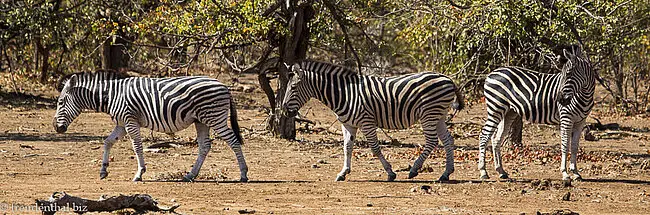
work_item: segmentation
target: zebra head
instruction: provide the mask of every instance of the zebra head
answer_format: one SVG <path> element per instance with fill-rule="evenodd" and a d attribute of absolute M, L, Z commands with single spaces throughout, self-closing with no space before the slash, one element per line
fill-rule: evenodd
<path fill-rule="evenodd" d="M 309 96 L 306 92 L 303 80 L 304 72 L 301 68 L 300 64 L 297 63 L 292 66 L 287 66 L 289 69 L 289 79 L 283 101 L 282 106 L 283 112 L 289 117 L 294 117 L 298 114 L 298 110 L 309 100 Z"/>
<path fill-rule="evenodd" d="M 71 123 L 81 112 L 81 108 L 78 100 L 75 95 L 75 86 L 77 85 L 78 79 L 77 75 L 72 75 L 65 81 L 66 76 L 61 83 L 65 83 L 64 84 L 60 91 L 60 95 L 57 102 L 57 109 L 54 118 L 53 122 L 53 126 L 57 133 L 63 133 L 67 131 L 67 128 Z"/>
<path fill-rule="evenodd" d="M 571 51 L 563 50 L 564 57 L 568 60 L 563 67 L 562 72 L 564 76 L 562 87 L 559 89 L 558 102 L 564 106 L 569 105 L 576 94 L 582 92 L 588 93 L 593 91 L 595 79 L 595 74 L 592 70 L 591 64 L 587 59 L 583 57 L 582 52 L 578 46 Z"/>

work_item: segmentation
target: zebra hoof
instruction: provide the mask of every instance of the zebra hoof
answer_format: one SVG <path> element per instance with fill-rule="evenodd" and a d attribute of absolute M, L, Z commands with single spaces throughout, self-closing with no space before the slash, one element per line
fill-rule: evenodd
<path fill-rule="evenodd" d="M 336 181 L 345 181 L 346 177 L 347 176 L 341 175 L 337 175 L 337 176 L 335 180 Z"/>
<path fill-rule="evenodd" d="M 582 181 L 583 180 L 581 176 L 576 174 L 576 176 L 575 174 L 572 178 L 572 180 L 577 181 Z"/>
<path fill-rule="evenodd" d="M 391 182 L 395 180 L 397 176 L 395 173 L 388 173 L 388 177 L 387 181 Z"/>
<path fill-rule="evenodd" d="M 108 176 L 108 172 L 102 171 L 104 172 L 100 172 L 100 180 L 104 179 Z"/>
<path fill-rule="evenodd" d="M 417 176 L 418 176 L 419 173 L 416 171 L 411 171 L 413 172 L 409 172 L 408 179 L 411 179 Z"/>
<path fill-rule="evenodd" d="M 441 182 L 448 181 L 449 181 L 449 176 L 447 175 L 443 175 L 437 180 Z"/>
<path fill-rule="evenodd" d="M 489 177 L 486 173 L 486 175 L 482 175 L 481 174 L 480 179 L 484 179 L 485 180 L 489 179 Z"/>
<path fill-rule="evenodd" d="M 500 174 L 499 177 L 501 179 L 509 179 L 509 178 L 508 174 L 504 173 L 502 174 Z"/>
<path fill-rule="evenodd" d="M 194 182 L 194 179 L 186 175 L 186 176 L 183 177 L 182 181 L 185 182 Z"/>
<path fill-rule="evenodd" d="M 241 179 L 240 177 L 240 182 L 247 182 L 250 180 L 246 177 L 242 177 Z"/>
<path fill-rule="evenodd" d="M 135 182 L 142 181 L 142 178 L 140 177 L 135 177 L 135 179 L 134 177 L 132 181 Z"/>

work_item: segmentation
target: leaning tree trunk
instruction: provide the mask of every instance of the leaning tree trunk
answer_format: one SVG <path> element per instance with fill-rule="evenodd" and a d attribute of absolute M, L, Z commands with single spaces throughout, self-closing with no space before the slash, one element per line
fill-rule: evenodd
<path fill-rule="evenodd" d="M 310 4 L 304 3 L 297 6 L 292 5 L 286 10 L 290 20 L 289 24 L 290 34 L 280 38 L 279 50 L 281 62 L 277 64 L 277 68 L 279 75 L 279 87 L 275 99 L 275 107 L 272 119 L 269 123 L 271 123 L 270 128 L 275 134 L 285 139 L 294 139 L 296 134 L 295 129 L 295 119 L 286 116 L 282 114 L 282 101 L 284 97 L 288 81 L 288 68 L 283 64 L 292 65 L 298 61 L 306 58 L 307 51 L 309 46 L 308 42 L 310 34 L 308 24 L 314 16 L 313 8 Z"/>
<path fill-rule="evenodd" d="M 114 38 L 110 38 L 106 41 L 102 47 L 102 69 L 118 71 L 122 68 L 128 67 L 128 57 L 126 54 L 127 45 L 127 41 L 118 36 L 114 36 Z"/>

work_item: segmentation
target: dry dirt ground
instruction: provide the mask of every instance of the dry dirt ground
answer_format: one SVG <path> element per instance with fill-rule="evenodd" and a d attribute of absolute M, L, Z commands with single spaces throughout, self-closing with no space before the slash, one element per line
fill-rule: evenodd
<path fill-rule="evenodd" d="M 559 179 L 559 133 L 555 127 L 524 124 L 524 150 L 505 150 L 504 157 L 505 168 L 514 180 L 498 182 L 491 160 L 488 165 L 492 180 L 478 180 L 477 159 L 478 133 L 485 117 L 484 104 L 478 103 L 457 115 L 451 128 L 456 140 L 456 171 L 449 182 L 441 183 L 435 181 L 444 170 L 443 150 L 439 149 L 428 158 L 422 173 L 414 180 L 406 179 L 408 171 L 399 171 L 396 182 L 385 182 L 386 174 L 360 134 L 355 147 L 351 173 L 346 182 L 333 182 L 343 163 L 340 125 L 331 111 L 313 99 L 302 111 L 306 118 L 317 122 L 307 128 L 300 124 L 296 142 L 278 139 L 264 132 L 266 98 L 258 88 L 244 94 L 241 87 L 234 86 L 239 109 L 239 119 L 245 141 L 244 151 L 249 167 L 249 183 L 236 182 L 239 174 L 234 155 L 224 142 L 216 140 L 197 181 L 193 183 L 177 182 L 185 171 L 189 171 L 196 158 L 197 146 L 190 144 L 195 136 L 193 127 L 173 136 L 143 130 L 146 147 L 156 143 L 171 142 L 181 146 L 145 152 L 147 167 L 143 182 L 130 182 L 137 167 L 128 137 L 116 143 L 112 151 L 108 179 L 99 180 L 103 138 L 109 134 L 113 126 L 108 116 L 100 113 L 83 113 L 69 128 L 66 134 L 56 134 L 51 125 L 54 108 L 48 99 L 14 98 L 4 93 L 0 108 L 0 203 L 0 214 L 40 214 L 36 211 L 10 209 L 34 205 L 34 199 L 47 199 L 55 190 L 86 198 L 96 199 L 103 195 L 146 193 L 152 195 L 163 206 L 182 205 L 177 211 L 184 214 L 238 214 L 240 210 L 254 211 L 258 214 L 529 214 L 566 209 L 582 214 L 647 214 L 650 210 L 650 145 L 648 128 L 650 120 L 647 114 L 630 117 L 607 114 L 599 107 L 591 114 L 605 123 L 619 123 L 625 132 L 594 132 L 601 140 L 593 142 L 582 141 L 578 165 L 585 180 L 573 183 L 571 187 L 564 187 Z M 379 132 L 383 151 L 396 170 L 406 169 L 421 151 L 424 138 L 419 126 L 407 130 Z M 256 78 L 242 77 L 241 83 L 254 86 Z M 54 98 L 56 91 L 41 93 L 46 98 Z M 562 200 L 570 192 L 570 201 Z M 386 134 L 397 140 L 392 142 Z"/>

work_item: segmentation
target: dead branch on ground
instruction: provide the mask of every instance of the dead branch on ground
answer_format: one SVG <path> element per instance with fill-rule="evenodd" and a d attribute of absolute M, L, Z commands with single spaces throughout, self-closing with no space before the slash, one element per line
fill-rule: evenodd
<path fill-rule="evenodd" d="M 103 196 L 98 200 L 91 200 L 73 196 L 66 194 L 67 193 L 54 192 L 51 196 L 49 200 L 36 200 L 37 205 L 44 215 L 52 215 L 59 211 L 71 211 L 80 214 L 91 212 L 110 212 L 125 209 L 134 209 L 137 214 L 143 214 L 150 211 L 157 212 L 165 212 L 176 213 L 174 210 L 181 206 L 179 205 L 175 205 L 169 208 L 162 208 L 158 206 L 158 202 L 153 199 L 154 198 L 147 194 L 136 194 L 128 196 L 122 195 L 105 198 Z"/>

